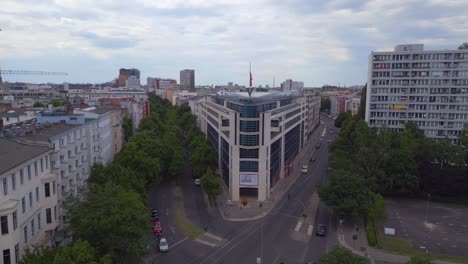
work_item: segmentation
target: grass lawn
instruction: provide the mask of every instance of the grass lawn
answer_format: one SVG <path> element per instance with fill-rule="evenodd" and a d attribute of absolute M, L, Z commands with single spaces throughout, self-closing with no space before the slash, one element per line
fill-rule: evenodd
<path fill-rule="evenodd" d="M 181 203 L 182 197 L 182 192 L 180 187 L 176 185 L 175 191 L 175 195 L 177 200 L 176 205 L 176 222 L 178 226 L 182 231 L 185 235 L 191 239 L 193 239 L 197 237 L 203 233 L 203 231 L 199 228 L 190 222 L 186 216 L 185 215 L 182 202 Z"/>
<path fill-rule="evenodd" d="M 431 254 L 427 255 L 420 251 L 415 248 L 410 240 L 396 237 L 383 237 L 383 234 L 379 234 L 379 244 L 382 250 L 392 253 L 409 256 L 428 256 L 432 260 L 443 260 L 455 262 L 460 263 L 464 263 L 468 264 L 468 257 L 460 256 L 451 256 L 445 255 Z"/>

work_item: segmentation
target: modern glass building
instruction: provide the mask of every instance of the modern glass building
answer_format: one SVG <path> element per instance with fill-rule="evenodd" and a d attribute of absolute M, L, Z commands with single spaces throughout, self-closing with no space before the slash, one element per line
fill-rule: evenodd
<path fill-rule="evenodd" d="M 292 166 L 293 160 L 309 139 L 313 131 L 319 124 L 320 97 L 312 95 L 290 95 L 278 93 L 257 93 L 255 97 L 244 96 L 242 92 L 228 95 L 213 95 L 200 100 L 198 108 L 198 118 L 199 126 L 206 135 L 217 156 L 219 173 L 228 189 L 232 200 L 237 202 L 241 196 L 255 196 L 261 201 L 267 199 L 273 187 L 282 179 L 289 176 L 293 170 L 300 170 Z"/>

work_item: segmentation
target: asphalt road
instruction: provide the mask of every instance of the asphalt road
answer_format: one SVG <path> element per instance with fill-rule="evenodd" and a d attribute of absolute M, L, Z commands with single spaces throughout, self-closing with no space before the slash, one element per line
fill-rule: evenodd
<path fill-rule="evenodd" d="M 330 210 L 320 203 L 315 220 L 315 225 L 322 223 L 329 227 L 327 237 L 319 237 L 314 234 L 307 236 L 306 231 L 294 233 L 303 214 L 304 206 L 308 206 L 311 196 L 325 177 L 328 169 L 328 144 L 325 140 L 335 137 L 337 130 L 331 135 L 328 128 L 333 126 L 333 120 L 321 117 L 327 128 L 327 134 L 320 149 L 315 149 L 316 161 L 309 164 L 309 170 L 307 175 L 302 175 L 290 189 L 291 200 L 285 199 L 277 203 L 274 209 L 265 217 L 259 220 L 239 222 L 231 222 L 223 220 L 218 211 L 213 209 L 206 209 L 202 192 L 199 186 L 194 185 L 186 155 L 186 166 L 181 178 L 181 186 L 184 196 L 185 212 L 192 222 L 200 227 L 207 226 L 210 233 L 223 238 L 222 244 L 212 247 L 185 238 L 175 225 L 175 204 L 172 194 L 172 186 L 166 183 L 150 193 L 151 205 L 159 208 L 161 212 L 168 212 L 160 219 L 165 228 L 164 235 L 170 242 L 170 252 L 162 255 L 158 253 L 155 248 L 149 250 L 152 258 L 145 257 L 146 263 L 187 263 L 191 264 L 214 263 L 257 263 L 257 258 L 261 258 L 261 263 L 277 264 L 282 263 L 303 263 L 307 261 L 314 261 L 337 244 L 333 220 Z"/>

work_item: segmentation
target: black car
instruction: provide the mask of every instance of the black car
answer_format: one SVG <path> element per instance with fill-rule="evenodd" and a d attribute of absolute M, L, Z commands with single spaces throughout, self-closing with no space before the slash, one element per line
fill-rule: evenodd
<path fill-rule="evenodd" d="M 310 162 L 315 162 L 316 160 L 316 158 L 315 157 L 311 157 L 310 160 Z"/>
<path fill-rule="evenodd" d="M 322 224 L 319 224 L 317 227 L 316 231 L 316 235 L 321 236 L 325 236 L 326 234 L 326 225 Z"/>
<path fill-rule="evenodd" d="M 321 145 L 320 143 L 321 142 L 317 143 L 315 147 L 316 149 L 320 149 Z"/>
<path fill-rule="evenodd" d="M 153 221 L 155 221 L 159 220 L 159 213 L 157 209 L 153 209 L 151 212 L 151 217 Z"/>

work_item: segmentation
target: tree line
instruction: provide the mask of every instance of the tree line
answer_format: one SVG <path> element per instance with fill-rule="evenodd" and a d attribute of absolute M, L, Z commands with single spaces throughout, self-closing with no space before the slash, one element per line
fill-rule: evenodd
<path fill-rule="evenodd" d="M 35 248 L 28 250 L 20 263 L 29 264 L 56 263 L 132 263 L 137 261 L 143 255 L 149 244 L 150 233 L 150 208 L 148 208 L 148 193 L 150 189 L 158 185 L 163 179 L 176 180 L 184 165 L 184 150 L 187 145 L 191 153 L 190 161 L 195 174 L 199 176 L 203 175 L 216 164 L 214 155 L 205 138 L 196 126 L 196 117 L 192 115 L 188 106 L 175 107 L 168 101 L 149 93 L 150 107 L 150 115 L 142 120 L 137 133 L 133 136 L 129 129 L 125 132 L 127 141 L 111 163 L 106 166 L 99 164 L 94 164 L 91 169 L 87 184 L 81 191 L 79 197 L 69 196 L 64 204 L 68 212 L 65 218 L 69 224 L 68 232 L 73 238 L 73 243 L 68 246 L 57 248 Z M 127 121 L 127 126 L 131 126 L 131 121 Z"/>

